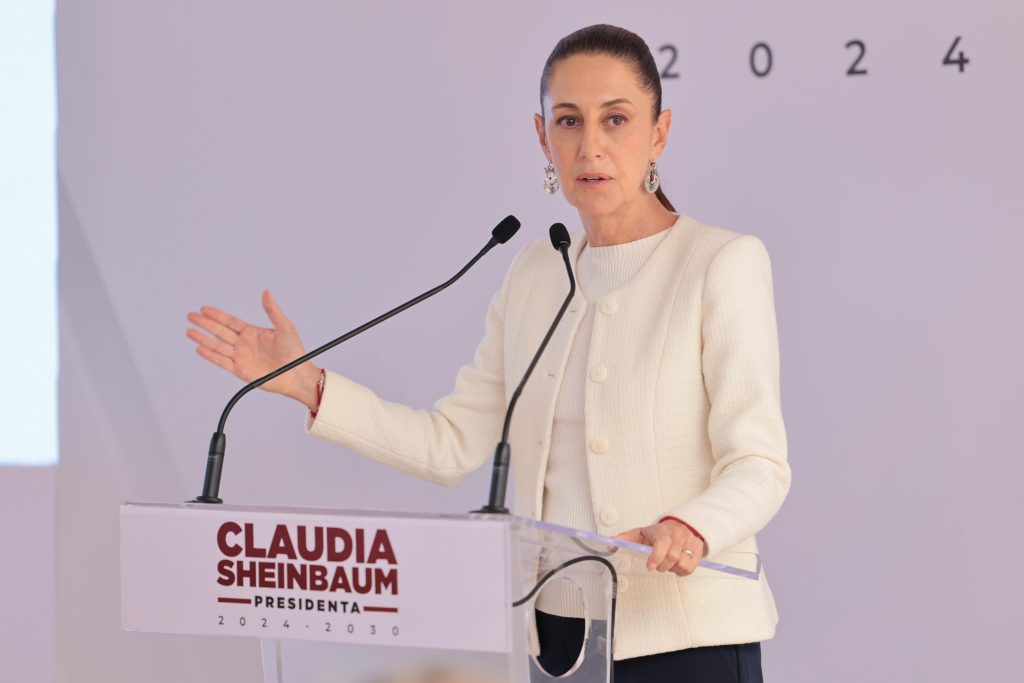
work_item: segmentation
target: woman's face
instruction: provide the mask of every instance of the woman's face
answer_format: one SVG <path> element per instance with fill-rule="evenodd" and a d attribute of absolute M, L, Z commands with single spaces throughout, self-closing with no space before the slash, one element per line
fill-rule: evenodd
<path fill-rule="evenodd" d="M 664 147 L 671 122 L 671 112 L 665 109 L 655 122 L 652 117 L 654 97 L 642 89 L 633 68 L 626 62 L 613 56 L 599 54 L 595 55 L 574 55 L 555 64 L 550 77 L 543 115 L 535 115 L 535 123 L 542 148 L 549 161 L 553 163 L 566 199 L 584 215 L 597 216 L 616 212 L 647 195 L 643 185 L 650 163 L 658 158 Z"/>

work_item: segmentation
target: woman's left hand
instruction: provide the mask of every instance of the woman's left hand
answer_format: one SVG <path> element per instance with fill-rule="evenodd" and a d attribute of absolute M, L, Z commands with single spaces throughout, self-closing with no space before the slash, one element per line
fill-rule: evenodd
<path fill-rule="evenodd" d="M 661 572 L 670 571 L 680 576 L 687 576 L 695 571 L 704 552 L 704 541 L 693 533 L 684 525 L 672 520 L 665 520 L 649 526 L 632 529 L 617 535 L 613 538 L 650 546 L 652 550 L 647 563 L 648 570 Z"/>

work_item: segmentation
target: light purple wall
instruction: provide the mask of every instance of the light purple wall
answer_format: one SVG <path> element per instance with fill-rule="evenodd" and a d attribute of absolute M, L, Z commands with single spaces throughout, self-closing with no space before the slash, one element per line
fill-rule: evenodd
<path fill-rule="evenodd" d="M 82 0 L 58 5 L 61 256 L 61 463 L 57 471 L 57 670 L 61 681 L 255 680 L 260 660 L 252 642 L 122 633 L 118 627 L 116 514 L 121 500 L 183 500 L 198 494 L 209 434 L 236 381 L 200 360 L 184 336 L 186 312 L 208 302 L 260 321 L 259 292 L 269 286 L 310 344 L 332 337 L 447 277 L 485 241 L 489 228 L 509 211 L 522 218 L 526 229 L 450 291 L 327 356 L 325 363 L 393 399 L 426 408 L 447 391 L 481 335 L 484 309 L 515 250 L 559 220 L 578 230 L 574 210 L 540 190 L 544 161 L 531 126 L 540 66 L 557 37 L 596 20 L 626 25 L 657 46 L 676 43 L 682 77 L 664 86 L 675 124 L 662 166 L 667 193 L 684 214 L 763 238 L 773 259 L 782 353 L 782 387 L 795 483 L 783 511 L 759 537 L 781 615 L 778 637 L 764 646 L 765 673 L 772 681 L 1019 680 L 1013 661 L 1024 598 L 1017 576 L 1024 549 L 1018 537 L 1024 464 L 1018 425 L 1024 410 L 1024 339 L 1020 167 L 1024 146 L 1020 4 L 987 2 L 746 3 L 471 3 L 380 4 Z M 450 491 L 411 479 L 303 435 L 301 407 L 262 393 L 242 402 L 231 417 L 223 496 L 233 502 L 462 511 L 483 502 L 486 472 Z M 750 75 L 747 53 L 757 40 L 773 45 L 775 72 L 765 80 Z M 866 41 L 868 77 L 846 78 L 854 37 Z M 940 61 L 956 35 L 971 61 L 963 75 Z"/>
<path fill-rule="evenodd" d="M 55 646 L 54 634 L 55 602 L 54 594 L 55 580 L 55 469 L 51 467 L 0 467 L 0 541 L 4 547 L 0 562 L 0 596 L 4 614 L 0 620 L 0 681 L 35 681 L 46 682 L 54 680 Z"/>

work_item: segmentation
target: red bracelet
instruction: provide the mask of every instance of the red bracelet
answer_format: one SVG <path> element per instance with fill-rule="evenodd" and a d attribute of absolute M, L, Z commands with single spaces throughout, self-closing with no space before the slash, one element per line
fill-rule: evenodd
<path fill-rule="evenodd" d="M 676 517 L 672 516 L 665 516 L 659 519 L 659 523 L 667 520 L 671 520 L 679 523 L 683 525 L 693 533 L 697 537 L 704 541 L 704 537 L 695 529 L 690 525 L 684 521 Z"/>
<path fill-rule="evenodd" d="M 317 410 L 310 410 L 310 416 L 315 419 L 322 399 L 323 388 L 325 381 L 325 369 L 321 369 L 320 378 L 316 387 L 316 400 Z"/>

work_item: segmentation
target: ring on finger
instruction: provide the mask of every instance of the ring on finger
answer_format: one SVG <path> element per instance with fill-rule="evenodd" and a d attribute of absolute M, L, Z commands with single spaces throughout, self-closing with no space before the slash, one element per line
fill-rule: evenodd
<path fill-rule="evenodd" d="M 689 549 L 684 549 L 682 552 L 692 558 L 696 557 L 693 551 Z"/>

